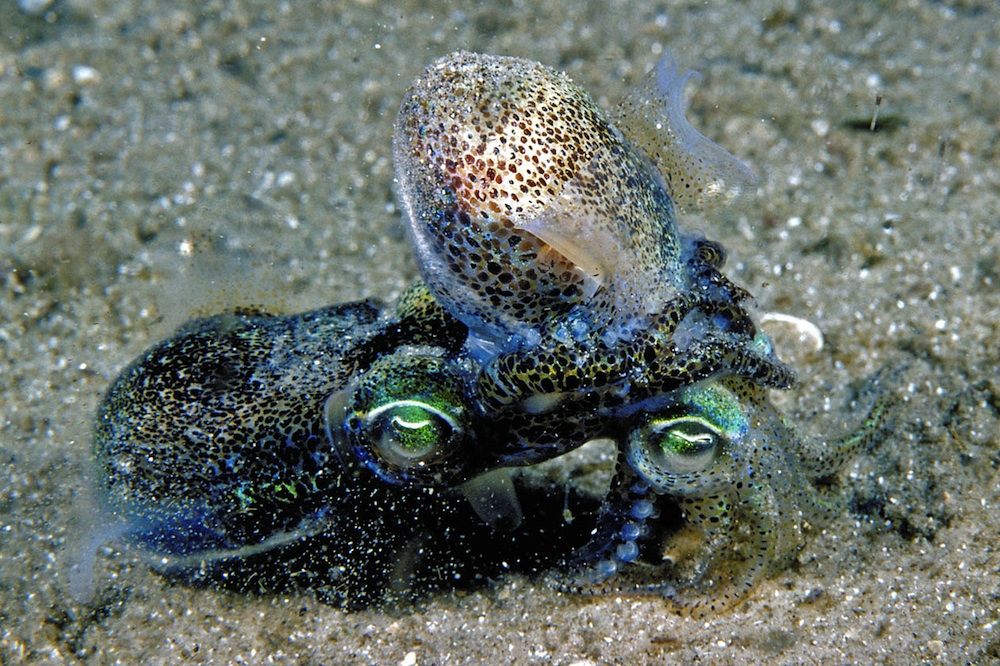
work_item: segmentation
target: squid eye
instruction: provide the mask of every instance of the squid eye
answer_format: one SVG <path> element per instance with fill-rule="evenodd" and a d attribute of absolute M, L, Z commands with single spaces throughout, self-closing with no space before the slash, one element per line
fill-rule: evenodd
<path fill-rule="evenodd" d="M 629 439 L 628 457 L 633 469 L 660 492 L 679 491 L 700 486 L 700 474 L 710 467 L 718 454 L 725 439 L 722 431 L 709 422 L 697 417 L 684 416 L 676 418 L 654 420 L 632 432 Z"/>
<path fill-rule="evenodd" d="M 380 359 L 344 389 L 329 398 L 326 405 L 327 436 L 345 459 L 358 462 L 387 483 L 407 485 L 454 485 L 465 480 L 465 473 L 472 459 L 474 434 L 472 430 L 470 410 L 466 406 L 464 387 L 459 371 L 445 359 L 428 351 L 418 352 L 404 349 Z"/>
<path fill-rule="evenodd" d="M 430 464 L 447 456 L 461 445 L 465 432 L 451 415 L 429 403 L 416 400 L 399 400 L 384 405 L 369 412 L 365 421 L 366 434 L 373 445 L 385 460 L 399 466 L 417 466 Z"/>
<path fill-rule="evenodd" d="M 680 474 L 704 470 L 714 459 L 721 435 L 712 425 L 699 419 L 689 418 L 681 418 L 651 423 L 651 446 L 657 446 L 656 456 L 661 460 L 665 468 Z"/>

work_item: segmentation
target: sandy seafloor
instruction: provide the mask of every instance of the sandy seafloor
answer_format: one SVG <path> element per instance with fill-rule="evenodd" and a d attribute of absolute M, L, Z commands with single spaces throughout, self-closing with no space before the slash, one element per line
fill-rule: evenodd
<path fill-rule="evenodd" d="M 576 663 L 995 663 L 1000 661 L 1000 166 L 1000 13 L 993 2 L 554 3 L 200 2 L 57 2 L 33 17 L 6 0 L 0 8 L 0 364 L 0 663 Z M 99 552 L 93 603 L 70 597 L 66 572 L 93 517 L 88 475 L 91 419 L 104 389 L 129 360 L 191 316 L 249 304 L 288 312 L 366 296 L 392 298 L 417 275 L 394 200 L 390 138 L 403 88 L 435 57 L 459 48 L 529 57 L 565 70 L 608 108 L 666 47 L 705 74 L 691 101 L 696 124 L 763 174 L 760 190 L 744 207 L 685 218 L 730 249 L 729 274 L 756 294 L 761 309 L 805 317 L 821 328 L 827 341 L 819 353 L 777 328 L 779 350 L 801 371 L 802 385 L 774 399 L 808 432 L 831 432 L 846 421 L 845 400 L 864 377 L 885 364 L 908 365 L 897 388 L 904 401 L 892 435 L 851 462 L 840 477 L 849 510 L 806 545 L 795 566 L 768 579 L 738 609 L 701 621 L 677 617 L 660 598 L 567 597 L 526 576 L 511 575 L 479 588 L 443 591 L 391 608 L 346 612 L 303 593 L 250 596 L 174 583 L 150 571 L 132 551 L 111 544 Z M 866 131 L 878 94 L 882 131 Z"/>

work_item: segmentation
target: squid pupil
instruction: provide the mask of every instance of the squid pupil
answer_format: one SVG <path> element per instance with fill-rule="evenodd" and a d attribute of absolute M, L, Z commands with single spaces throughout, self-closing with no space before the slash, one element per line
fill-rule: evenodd
<path fill-rule="evenodd" d="M 696 427 L 686 426 L 680 426 L 669 431 L 661 445 L 666 452 L 686 456 L 699 454 L 715 445 L 715 435 L 710 432 Z"/>
<path fill-rule="evenodd" d="M 393 409 L 387 416 L 381 435 L 382 445 L 408 457 L 422 456 L 433 450 L 447 434 L 444 430 L 448 427 L 440 419 L 421 407 L 409 406 Z"/>

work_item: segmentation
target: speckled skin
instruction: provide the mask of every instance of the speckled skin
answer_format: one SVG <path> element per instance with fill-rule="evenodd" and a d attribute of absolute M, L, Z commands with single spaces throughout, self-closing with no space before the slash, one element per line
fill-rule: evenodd
<path fill-rule="evenodd" d="M 626 278 L 647 280 L 648 293 L 670 295 L 682 291 L 681 242 L 673 223 L 673 205 L 666 191 L 657 184 L 658 174 L 616 136 L 604 114 L 567 77 L 532 61 L 459 52 L 431 65 L 409 91 L 401 106 L 394 144 L 402 198 L 410 216 L 413 238 L 429 284 L 441 301 L 471 327 L 491 338 L 537 326 L 587 300 L 588 280 L 621 281 L 617 305 L 630 313 L 638 308 L 655 311 L 662 303 L 639 304 L 637 291 L 626 286 Z M 589 243 L 601 243 L 611 256 L 590 263 L 580 256 L 598 257 Z M 544 242 L 550 229 L 573 246 L 557 249 L 557 242 Z"/>
<path fill-rule="evenodd" d="M 720 273 L 726 255 L 719 245 L 677 231 L 671 194 L 693 203 L 725 189 L 719 147 L 680 141 L 693 130 L 673 117 L 664 124 L 678 137 L 661 145 L 648 133 L 663 102 L 647 82 L 624 106 L 623 124 L 642 134 L 639 152 L 569 78 L 530 61 L 460 53 L 433 64 L 404 99 L 394 141 L 401 191 L 420 265 L 428 283 L 405 294 L 391 315 L 371 303 L 349 304 L 286 317 L 234 314 L 194 321 L 122 372 L 100 408 L 95 444 L 108 504 L 136 541 L 183 567 L 218 560 L 241 560 L 323 532 L 333 537 L 322 566 L 381 549 L 421 530 L 422 517 L 446 515 L 436 497 L 481 472 L 549 459 L 598 436 L 617 439 L 622 459 L 592 541 L 559 586 L 577 591 L 607 585 L 648 543 L 660 504 L 680 505 L 687 532 L 671 537 L 665 552 L 676 561 L 653 582 L 624 589 L 660 592 L 691 612 L 715 611 L 742 597 L 768 568 L 782 562 L 801 545 L 804 527 L 827 519 L 832 510 L 811 485 L 874 435 L 879 409 L 858 435 L 828 447 L 801 444 L 766 400 L 765 389 L 789 387 L 795 379 L 741 305 L 749 296 Z M 667 461 L 660 444 L 666 433 L 676 449 Z M 691 532 L 701 543 L 678 556 Z"/>
<path fill-rule="evenodd" d="M 579 592 L 640 592 L 661 594 L 674 602 L 681 611 L 700 616 L 726 608 L 745 597 L 762 576 L 786 565 L 803 545 L 809 531 L 821 528 L 842 509 L 834 495 L 820 493 L 812 482 L 833 476 L 845 461 L 884 431 L 889 400 L 884 392 L 873 397 L 871 410 L 858 430 L 836 441 L 802 439 L 769 403 L 765 390 L 745 379 L 731 376 L 687 386 L 671 395 L 656 410 L 637 412 L 622 431 L 618 470 L 592 542 L 578 553 L 571 573 L 553 578 L 558 587 Z M 677 507 L 683 524 L 664 541 L 652 538 L 660 513 Z M 634 562 L 642 556 L 660 566 L 642 572 Z"/>
<path fill-rule="evenodd" d="M 419 263 L 429 287 L 445 307 L 471 328 L 473 345 L 487 364 L 477 386 L 486 411 L 536 412 L 594 392 L 626 394 L 634 401 L 722 372 L 734 372 L 773 387 L 789 387 L 794 375 L 768 351 L 752 344 L 756 329 L 739 305 L 748 295 L 720 273 L 725 254 L 717 244 L 678 232 L 672 197 L 656 164 L 635 148 L 583 91 L 563 75 L 532 61 L 462 52 L 437 60 L 411 87 L 401 105 L 393 143 L 399 187 Z M 707 189 L 706 181 L 724 172 L 704 168 L 713 162 L 668 142 L 655 154 L 658 162 L 673 169 L 668 179 L 678 191 Z M 633 109 L 634 127 L 645 127 L 656 108 L 650 92 L 630 100 L 623 110 Z M 663 113 L 668 127 L 687 124 Z"/>
<path fill-rule="evenodd" d="M 370 588 L 362 603 L 379 597 L 396 564 L 395 554 L 373 567 L 374 554 L 398 553 L 433 524 L 440 528 L 456 510 L 446 491 L 475 473 L 503 463 L 526 464 L 519 456 L 557 453 L 595 433 L 618 439 L 622 458 L 590 544 L 578 553 L 570 572 L 555 579 L 560 588 L 575 591 L 657 592 L 671 599 L 684 611 L 701 614 L 722 609 L 743 597 L 764 573 L 786 562 L 803 543 L 807 525 L 815 527 L 829 519 L 838 506 L 818 494 L 810 480 L 826 477 L 877 433 L 885 403 L 879 402 L 860 432 L 833 443 L 800 440 L 772 408 L 762 387 L 734 375 L 691 384 L 643 402 L 622 401 L 615 410 L 599 401 L 561 406 L 545 417 L 525 414 L 505 420 L 484 420 L 467 397 L 468 362 L 458 350 L 466 332 L 419 285 L 403 295 L 392 317 L 370 302 L 341 305 L 298 315 L 230 314 L 193 321 L 142 356 L 115 381 L 100 408 L 94 443 L 109 509 L 127 526 L 129 536 L 157 556 L 158 567 L 171 571 L 203 570 L 223 561 L 239 567 L 297 542 L 319 537 L 323 549 L 311 549 L 299 576 L 334 572 L 318 592 L 339 602 L 359 603 L 358 586 Z M 378 407 L 402 398 L 435 407 L 454 425 L 452 435 L 437 439 L 430 457 L 409 446 L 404 457 L 378 458 L 379 439 L 368 418 Z M 672 535 L 660 551 L 677 561 L 648 582 L 630 585 L 615 578 L 647 549 L 661 545 L 652 538 L 661 507 L 680 506 L 686 529 Z M 256 583 L 271 590 L 275 584 L 255 577 Z"/>
<path fill-rule="evenodd" d="M 531 61 L 458 52 L 431 65 L 411 88 L 401 106 L 394 142 L 398 179 L 418 259 L 431 290 L 447 309 L 469 326 L 484 367 L 477 380 L 477 403 L 485 415 L 525 423 L 576 424 L 578 436 L 609 436 L 618 440 L 622 459 L 592 542 L 577 558 L 577 574 L 559 583 L 565 589 L 608 587 L 659 592 L 694 614 L 718 610 L 741 598 L 768 569 L 783 564 L 802 544 L 807 526 L 822 524 L 835 509 L 816 492 L 810 480 L 830 475 L 847 456 L 874 437 L 882 409 L 877 408 L 860 433 L 830 445 L 803 444 L 767 401 L 766 388 L 788 388 L 795 380 L 741 306 L 749 295 L 720 273 L 726 255 L 718 244 L 681 233 L 675 223 L 674 200 L 695 207 L 712 198 L 725 200 L 754 181 L 748 169 L 692 129 L 683 118 L 683 75 L 668 54 L 620 107 L 616 125 L 566 76 Z M 675 561 L 650 583 L 631 587 L 613 581 L 615 573 L 640 556 L 640 543 L 649 540 L 660 505 L 679 506 L 685 529 L 671 537 L 663 551 Z M 556 424 L 560 436 L 518 441 L 505 462 L 525 463 L 579 443 Z M 657 439 L 668 435 L 682 451 L 666 461 Z"/>
<path fill-rule="evenodd" d="M 168 567 L 261 552 L 295 539 L 329 529 L 353 514 L 369 512 L 373 503 L 395 508 L 403 515 L 413 515 L 424 500 L 421 489 L 388 485 L 337 451 L 342 435 L 327 420 L 327 399 L 404 346 L 411 365 L 426 361 L 440 371 L 443 357 L 458 350 L 466 329 L 441 309 L 420 286 L 404 295 L 393 314 L 370 301 L 341 305 L 290 316 L 236 313 L 195 320 L 142 355 L 114 381 L 99 409 L 93 446 L 101 473 L 101 486 L 108 507 L 133 540 L 161 557 Z M 371 535 L 371 545 L 355 537 L 349 548 L 375 547 L 386 527 L 374 516 L 348 529 Z M 432 392 L 438 375 L 427 375 L 415 399 Z M 382 367 L 381 384 L 399 387 L 398 376 Z M 451 450 L 437 456 L 468 459 L 466 452 Z"/>
<path fill-rule="evenodd" d="M 521 415 L 486 420 L 477 412 L 469 384 L 476 366 L 460 352 L 468 330 L 434 301 L 424 285 L 414 285 L 390 311 L 371 301 L 333 306 L 297 315 L 225 314 L 192 321 L 139 357 L 118 376 L 99 407 L 93 443 L 101 492 L 110 519 L 93 540 L 122 537 L 141 548 L 155 568 L 170 575 L 242 591 L 273 591 L 292 587 L 309 590 L 334 603 L 359 607 L 401 594 L 454 568 L 472 579 L 508 570 L 512 562 L 553 560 L 555 549 L 541 545 L 566 529 L 557 514 L 527 504 L 523 513 L 534 515 L 534 527 L 496 538 L 498 530 L 512 529 L 522 515 L 516 499 L 498 495 L 493 480 L 465 481 L 518 456 L 522 442 L 584 442 L 586 431 L 607 426 L 596 414 L 566 414 L 554 423 Z"/>

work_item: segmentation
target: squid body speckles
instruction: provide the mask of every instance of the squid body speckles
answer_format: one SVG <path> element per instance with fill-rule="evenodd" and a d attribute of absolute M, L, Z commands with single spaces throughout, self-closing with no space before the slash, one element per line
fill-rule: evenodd
<path fill-rule="evenodd" d="M 333 447 L 316 437 L 323 395 L 338 389 L 352 374 L 380 312 L 372 306 L 330 308 L 300 318 L 234 314 L 196 320 L 147 352 L 116 379 L 99 411 L 94 444 L 99 463 L 105 472 L 104 485 L 111 507 L 141 533 L 144 541 L 158 551 L 181 554 L 260 543 L 272 535 L 297 528 L 300 519 L 311 512 L 336 477 L 330 474 Z"/>
<path fill-rule="evenodd" d="M 479 337 L 498 339 L 514 332 L 530 339 L 541 323 L 584 303 L 615 324 L 636 325 L 635 319 L 661 310 L 669 299 L 692 288 L 695 278 L 684 261 L 691 245 L 676 229 L 673 197 L 692 204 L 730 194 L 753 177 L 747 168 L 696 132 L 683 117 L 682 91 L 689 74 L 680 74 L 669 57 L 620 107 L 621 125 L 630 129 L 647 154 L 637 150 L 589 96 L 566 76 L 533 61 L 460 52 L 433 63 L 411 87 L 401 106 L 394 142 L 398 183 L 422 272 L 435 295 Z"/>
<path fill-rule="evenodd" d="M 720 273 L 726 255 L 719 245 L 677 230 L 674 198 L 693 206 L 724 199 L 753 179 L 747 168 L 692 129 L 683 116 L 682 89 L 687 79 L 667 57 L 620 107 L 621 123 L 631 129 L 648 154 L 635 147 L 580 88 L 564 76 L 535 61 L 458 52 L 431 65 L 409 90 L 402 103 L 393 143 L 400 192 L 419 264 L 430 289 L 446 309 L 471 329 L 469 350 L 485 365 L 478 387 L 486 411 L 545 412 L 596 391 L 619 403 L 623 394 L 638 399 L 722 372 L 736 372 L 777 388 L 791 384 L 792 372 L 754 342 L 756 329 L 739 304 L 749 295 Z"/>
<path fill-rule="evenodd" d="M 466 328 L 447 315 L 420 285 L 404 295 L 394 312 L 368 302 L 345 304 L 296 315 L 228 314 L 195 320 L 142 355 L 115 380 L 99 409 L 93 442 L 106 506 L 121 526 L 117 531 L 155 556 L 156 565 L 172 572 L 211 567 L 216 563 L 238 562 L 323 533 L 326 554 L 306 567 L 315 571 L 360 570 L 352 584 L 369 585 L 397 565 L 391 554 L 411 539 L 425 519 L 435 522 L 446 509 L 440 490 L 461 480 L 465 462 L 471 460 L 469 408 L 459 390 L 460 374 L 452 355 L 465 338 Z M 357 455 L 359 439 L 378 450 L 378 460 Z M 385 555 L 382 568 L 372 564 Z"/>
<path fill-rule="evenodd" d="M 615 438 L 620 464 L 591 541 L 561 584 L 575 590 L 616 583 L 616 575 L 659 548 L 674 562 L 637 590 L 658 591 L 688 608 L 719 608 L 742 596 L 764 571 L 796 550 L 806 523 L 826 518 L 831 509 L 810 482 L 830 472 L 876 429 L 825 447 L 801 443 L 767 401 L 766 388 L 787 388 L 794 379 L 742 305 L 749 295 L 721 274 L 725 254 L 720 245 L 678 230 L 675 206 L 696 207 L 729 198 L 754 180 L 746 167 L 696 132 L 683 117 L 683 86 L 688 79 L 667 56 L 620 106 L 614 122 L 566 76 L 527 60 L 458 52 L 431 65 L 406 94 L 393 138 L 399 189 L 425 286 L 416 286 L 391 310 L 368 303 L 345 304 L 297 315 L 230 314 L 194 321 L 144 354 L 114 382 L 99 410 L 94 446 L 101 470 L 103 496 L 127 535 L 167 564 L 181 568 L 266 556 L 290 544 L 325 534 L 327 548 L 304 568 L 337 569 L 378 589 L 394 568 L 393 555 L 425 537 L 430 522 L 452 535 L 453 498 L 465 494 L 489 528 L 516 525 L 522 515 L 502 468 L 547 460 L 598 436 Z M 696 544 L 680 556 L 681 533 L 657 542 L 657 514 L 677 507 Z M 391 553 L 375 569 L 367 563 L 377 553 Z"/>
<path fill-rule="evenodd" d="M 675 224 L 675 205 L 694 207 L 729 199 L 755 181 L 747 167 L 695 131 L 683 117 L 683 86 L 689 78 L 668 55 L 619 106 L 614 123 L 566 76 L 531 61 L 458 52 L 431 65 L 411 88 L 401 106 L 394 142 L 398 179 L 419 263 L 429 286 L 445 307 L 469 326 L 491 354 L 479 379 L 481 406 L 487 413 L 582 420 L 596 411 L 604 420 L 588 433 L 616 436 L 622 455 L 613 490 L 599 518 L 594 540 L 579 556 L 583 571 L 568 588 L 588 587 L 610 579 L 639 556 L 660 506 L 679 505 L 688 533 L 698 533 L 686 556 L 678 556 L 683 535 L 668 541 L 665 552 L 677 563 L 642 589 L 659 591 L 689 609 L 718 609 L 740 599 L 765 571 L 785 561 L 802 543 L 803 526 L 827 518 L 831 510 L 809 480 L 828 473 L 875 430 L 873 418 L 862 434 L 825 447 L 802 444 L 766 399 L 766 387 L 787 388 L 794 379 L 740 305 L 748 295 L 720 274 L 725 255 L 719 245 L 682 233 Z"/>
<path fill-rule="evenodd" d="M 683 611 L 698 615 L 723 610 L 744 598 L 765 574 L 783 568 L 804 544 L 809 530 L 823 527 L 842 508 L 835 495 L 818 491 L 813 482 L 834 475 L 843 462 L 882 433 L 889 400 L 883 389 L 872 391 L 871 411 L 857 431 L 838 439 L 800 438 L 768 401 L 765 390 L 749 381 L 731 376 L 691 385 L 672 394 L 657 409 L 635 415 L 621 440 L 620 465 L 594 540 L 578 554 L 576 572 L 557 580 L 561 587 L 582 591 L 646 592 L 660 594 L 672 600 Z M 663 539 L 652 538 L 657 516 L 672 507 L 679 508 L 684 526 Z M 642 554 L 661 567 L 643 570 L 630 564 Z M 639 575 L 639 583 L 626 574 Z"/>

